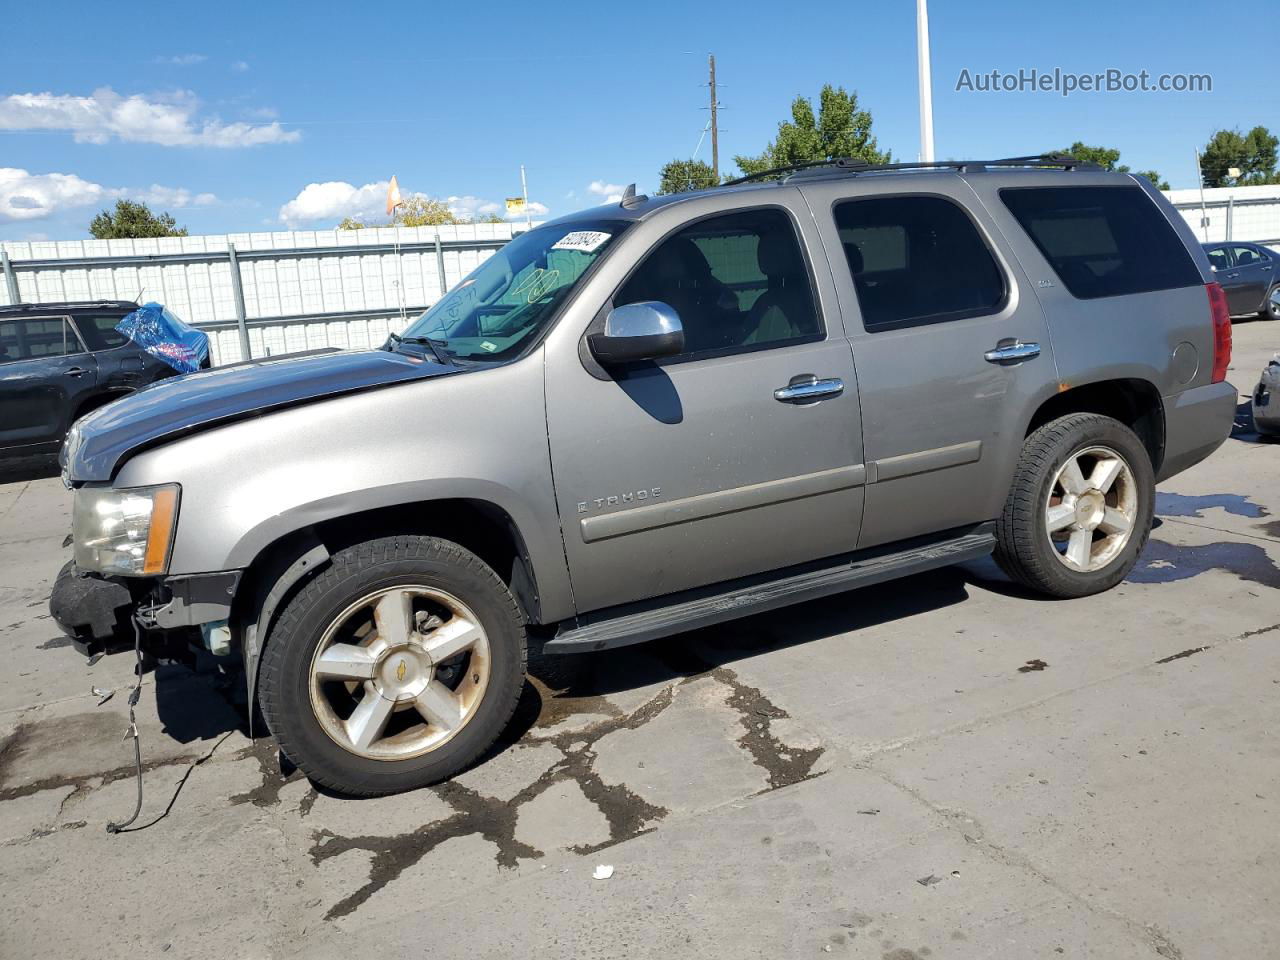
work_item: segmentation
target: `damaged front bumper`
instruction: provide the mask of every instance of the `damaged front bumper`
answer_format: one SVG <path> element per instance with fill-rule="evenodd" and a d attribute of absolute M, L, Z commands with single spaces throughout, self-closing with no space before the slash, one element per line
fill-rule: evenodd
<path fill-rule="evenodd" d="M 155 579 L 135 579 L 108 577 L 80 570 L 70 561 L 59 571 L 50 596 L 50 615 L 81 654 L 124 650 L 134 643 L 133 623 L 134 617 L 150 637 L 159 634 L 160 644 L 150 644 L 171 652 L 191 641 L 201 641 L 216 653 L 229 653 L 230 633 L 226 626 L 242 571 L 233 571 Z"/>

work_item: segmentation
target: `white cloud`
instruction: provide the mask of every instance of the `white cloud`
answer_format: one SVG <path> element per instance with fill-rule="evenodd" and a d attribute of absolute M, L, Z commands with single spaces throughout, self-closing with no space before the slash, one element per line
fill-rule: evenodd
<path fill-rule="evenodd" d="M 213 193 L 194 193 L 184 188 L 173 188 L 154 184 L 146 188 L 109 188 L 72 174 L 51 173 L 33 174 L 24 169 L 0 167 L 0 222 L 39 219 L 70 209 L 101 204 L 119 198 L 135 199 L 165 209 L 180 209 L 191 206 L 207 206 L 218 202 Z"/>
<path fill-rule="evenodd" d="M 604 203 L 616 203 L 621 201 L 626 185 L 608 183 L 601 180 L 594 180 L 587 187 L 588 192 L 602 197 Z"/>
<path fill-rule="evenodd" d="M 182 66 L 188 66 L 200 63 L 206 60 L 207 56 L 203 54 L 193 53 L 185 54 L 167 57 L 160 56 L 155 58 L 155 63 Z"/>
<path fill-rule="evenodd" d="M 309 184 L 292 200 L 282 206 L 279 212 L 279 220 L 292 227 L 318 220 L 340 220 L 346 217 L 353 217 L 358 219 L 371 218 L 376 215 L 385 216 L 385 205 L 388 180 L 366 184 L 358 188 L 345 181 L 331 181 Z"/>
<path fill-rule="evenodd" d="M 70 174 L 31 174 L 22 168 L 0 168 L 0 220 L 30 220 L 46 217 L 61 209 L 95 204 L 105 197 L 106 191 L 102 186 Z"/>
<path fill-rule="evenodd" d="M 141 201 L 152 206 L 179 209 L 191 206 L 208 206 L 217 203 L 217 197 L 211 193 L 194 193 L 184 188 L 174 188 L 153 184 L 148 188 L 137 190 L 124 189 L 111 191 L 112 196 L 119 196 Z"/>
<path fill-rule="evenodd" d="M 58 95 L 48 92 L 11 95 L 0 100 L 0 130 L 42 130 L 71 132 L 76 142 L 105 143 L 112 139 L 172 146 L 198 146 L 228 148 L 298 141 L 300 132 L 283 129 L 279 123 L 257 124 L 238 122 L 225 124 L 216 118 L 196 118 L 199 102 L 193 93 L 183 91 L 164 97 L 147 98 L 141 95 L 123 96 L 104 86 L 88 96 Z"/>
<path fill-rule="evenodd" d="M 250 71 L 250 65 L 246 61 L 238 60 L 231 63 L 230 68 L 233 72 L 241 73 Z"/>
<path fill-rule="evenodd" d="M 337 222 L 347 217 L 365 221 L 372 226 L 385 225 L 387 218 L 385 208 L 388 181 L 382 180 L 357 187 L 343 180 L 309 184 L 279 209 L 279 220 L 291 228 L 323 221 Z M 461 219 L 475 220 L 494 215 L 505 216 L 505 205 L 471 195 L 452 195 L 442 199 L 453 215 Z M 544 204 L 530 200 L 529 209 L 534 216 L 544 216 L 550 211 Z M 404 200 L 418 197 L 427 198 L 425 194 L 404 192 Z"/>

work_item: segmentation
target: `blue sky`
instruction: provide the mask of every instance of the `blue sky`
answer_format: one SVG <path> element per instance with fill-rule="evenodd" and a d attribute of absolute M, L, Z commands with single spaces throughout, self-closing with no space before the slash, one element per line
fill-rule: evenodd
<path fill-rule="evenodd" d="M 120 196 L 138 197 L 172 213 L 194 233 L 332 227 L 343 215 L 380 209 L 386 180 L 395 173 L 404 192 L 448 199 L 461 214 L 486 211 L 520 191 L 519 164 L 527 165 L 530 197 L 553 215 L 592 205 L 631 181 L 652 189 L 662 162 L 692 154 L 706 121 L 706 55 L 715 52 L 721 86 L 721 162 L 764 147 L 797 94 L 814 96 L 825 81 L 856 89 L 881 144 L 903 160 L 918 155 L 914 2 L 816 3 L 793 7 L 776 3 L 517 4 L 513 3 L 135 3 L 122 2 L 7 4 L 0 33 L 0 239 L 81 239 L 93 214 Z M 941 158 L 1008 156 L 1064 146 L 1076 139 L 1117 147 L 1134 169 L 1156 168 L 1176 187 L 1195 186 L 1193 151 L 1218 127 L 1280 126 L 1280 101 L 1264 68 L 1264 44 L 1249 54 L 1245 23 L 1215 25 L 1204 3 L 959 3 L 934 0 L 931 9 L 936 154 Z M 1212 74 L 1212 93 L 957 93 L 959 71 L 1034 69 L 1085 72 L 1107 70 Z"/>

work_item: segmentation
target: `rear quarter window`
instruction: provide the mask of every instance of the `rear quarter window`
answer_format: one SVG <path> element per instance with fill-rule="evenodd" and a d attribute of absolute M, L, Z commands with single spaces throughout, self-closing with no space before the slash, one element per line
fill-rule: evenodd
<path fill-rule="evenodd" d="M 999 192 L 1002 201 L 1035 244 L 1069 292 L 1082 300 L 1199 285 L 1204 282 L 1180 238 L 1146 193 L 1137 186 L 1098 187 L 1006 188 Z"/>
<path fill-rule="evenodd" d="M 120 322 L 125 314 L 116 313 L 112 314 L 80 314 L 75 316 L 74 320 L 82 336 L 91 350 L 104 350 L 122 346 L 129 342 L 127 337 L 115 330 L 115 326 Z"/>

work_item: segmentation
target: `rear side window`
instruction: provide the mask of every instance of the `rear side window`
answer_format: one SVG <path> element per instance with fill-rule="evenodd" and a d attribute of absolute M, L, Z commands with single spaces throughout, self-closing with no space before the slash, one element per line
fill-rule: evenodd
<path fill-rule="evenodd" d="M 998 311 L 1006 297 L 1004 278 L 992 254 L 967 214 L 953 202 L 936 196 L 894 196 L 838 202 L 833 214 L 856 291 L 866 330 L 871 331 L 960 319 Z"/>
<path fill-rule="evenodd" d="M 114 314 L 80 314 L 75 317 L 75 322 L 86 342 L 92 350 L 103 350 L 121 346 L 128 342 L 128 338 L 114 329 L 124 315 L 118 313 Z"/>
<path fill-rule="evenodd" d="M 1137 186 L 1100 187 L 1007 188 L 1000 191 L 1001 199 L 1036 245 L 1071 294 L 1084 300 L 1198 285 L 1203 282 L 1182 241 L 1149 197 Z"/>

